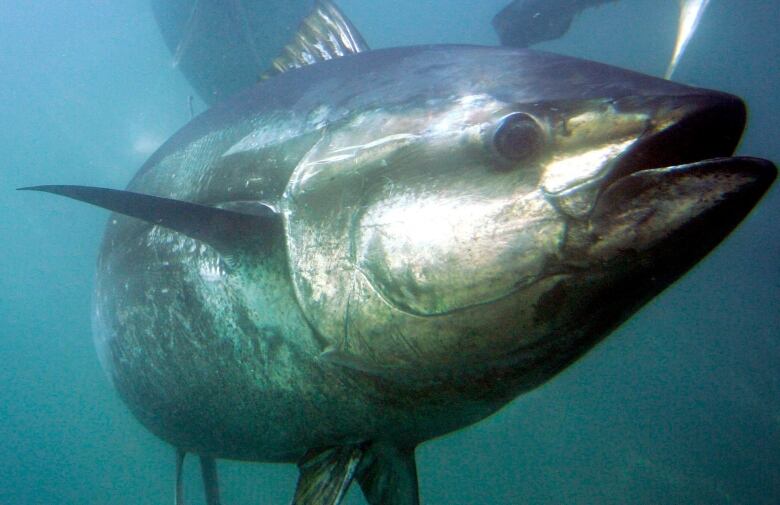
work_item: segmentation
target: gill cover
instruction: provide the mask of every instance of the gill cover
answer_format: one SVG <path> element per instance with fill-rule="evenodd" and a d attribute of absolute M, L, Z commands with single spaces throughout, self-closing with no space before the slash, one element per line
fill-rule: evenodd
<path fill-rule="evenodd" d="M 297 167 L 283 197 L 292 276 L 297 297 L 309 321 L 326 341 L 323 357 L 334 363 L 374 374 L 387 370 L 408 369 L 424 362 L 428 370 L 494 357 L 496 340 L 474 336 L 499 333 L 516 317 L 518 303 L 510 295 L 540 279 L 545 269 L 545 257 L 560 248 L 564 227 L 553 205 L 540 196 L 535 166 L 543 149 L 541 129 L 528 114 L 512 114 L 505 104 L 486 95 L 475 95 L 429 107 L 411 107 L 402 111 L 372 111 L 328 131 Z M 512 339 L 511 332 L 504 331 L 501 338 Z M 484 304 L 491 304 L 491 312 L 484 311 Z"/>

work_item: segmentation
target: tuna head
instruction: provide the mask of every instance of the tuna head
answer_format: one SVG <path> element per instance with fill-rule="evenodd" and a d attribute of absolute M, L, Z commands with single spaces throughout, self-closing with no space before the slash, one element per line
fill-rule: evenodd
<path fill-rule="evenodd" d="M 284 195 L 288 242 L 296 293 L 309 320 L 326 342 L 326 357 L 345 366 L 418 378 L 427 373 L 483 374 L 490 370 L 510 370 L 517 388 L 534 387 L 571 362 L 709 252 L 744 217 L 771 183 L 776 170 L 768 161 L 730 157 L 738 143 L 745 123 L 745 105 L 731 95 L 683 86 L 589 62 L 516 50 L 512 60 L 477 66 L 482 73 L 466 83 L 392 107 L 365 109 L 332 126 L 296 169 Z"/>

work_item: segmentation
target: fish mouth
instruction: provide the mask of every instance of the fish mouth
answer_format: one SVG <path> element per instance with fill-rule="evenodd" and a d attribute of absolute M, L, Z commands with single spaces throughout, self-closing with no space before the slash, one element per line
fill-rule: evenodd
<path fill-rule="evenodd" d="M 666 167 L 641 169 L 617 179 L 603 192 L 591 220 L 598 221 L 607 217 L 641 209 L 648 213 L 658 214 L 664 211 L 676 211 L 679 215 L 690 214 L 695 210 L 706 211 L 707 207 L 729 203 L 733 207 L 739 201 L 742 215 L 746 214 L 758 201 L 775 180 L 777 172 L 775 165 L 767 160 L 749 157 L 722 157 Z M 677 207 L 673 210 L 668 206 Z"/>
<path fill-rule="evenodd" d="M 758 202 L 774 181 L 777 171 L 773 163 L 762 159 L 746 157 L 732 157 L 745 127 L 746 111 L 744 103 L 737 97 L 723 93 L 703 90 L 698 94 L 650 99 L 655 103 L 632 104 L 652 110 L 650 127 L 632 147 L 615 160 L 598 196 L 588 220 L 591 242 L 585 246 L 591 258 L 602 262 L 622 255 L 627 249 L 639 254 L 658 248 L 685 250 L 691 261 L 698 260 L 728 235 Z"/>
<path fill-rule="evenodd" d="M 731 157 L 738 145 L 745 127 L 747 114 L 744 102 L 736 96 L 714 91 L 703 91 L 698 94 L 670 97 L 650 98 L 653 111 L 651 125 L 632 147 L 615 160 L 613 167 L 604 182 L 593 215 L 614 214 L 615 206 L 622 207 L 633 202 L 634 206 L 648 205 L 653 201 L 648 194 L 653 193 L 656 204 L 680 199 L 684 200 L 691 191 L 700 191 L 701 200 L 711 200 L 713 204 L 738 198 L 749 209 L 753 207 L 775 179 L 777 168 L 769 161 L 747 157 Z"/>
<path fill-rule="evenodd" d="M 643 170 L 678 166 L 731 156 L 737 148 L 746 124 L 747 115 L 746 106 L 740 98 L 726 93 L 710 91 L 695 94 L 666 97 L 651 97 L 621 101 L 621 108 L 649 110 L 650 122 L 647 129 L 633 146 L 616 159 L 604 186 L 606 186 L 623 177 Z"/>
<path fill-rule="evenodd" d="M 573 274 L 561 280 L 547 307 L 552 315 L 566 314 L 580 326 L 565 335 L 579 331 L 583 334 L 604 335 L 649 300 L 682 276 L 727 237 L 751 211 L 775 180 L 778 171 L 773 163 L 763 159 L 731 156 L 739 142 L 745 122 L 745 107 L 738 98 L 718 93 L 702 92 L 702 96 L 668 100 L 658 108 L 648 132 L 617 160 L 606 184 L 602 185 L 591 213 L 584 220 L 570 220 L 559 270 Z M 573 300 L 566 306 L 560 300 Z"/>

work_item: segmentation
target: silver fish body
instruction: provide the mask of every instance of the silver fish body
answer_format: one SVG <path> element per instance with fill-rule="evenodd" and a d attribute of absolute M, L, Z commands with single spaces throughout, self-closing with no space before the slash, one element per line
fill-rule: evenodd
<path fill-rule="evenodd" d="M 202 114 L 171 138 L 139 171 L 127 190 L 252 214 L 273 212 L 278 222 L 248 237 L 232 254 L 164 227 L 116 214 L 110 218 L 99 259 L 94 307 L 95 342 L 104 368 L 131 411 L 152 432 L 184 451 L 240 460 L 294 462 L 313 448 L 380 442 L 406 448 L 485 418 L 522 393 L 545 382 L 585 352 L 710 251 L 747 214 L 774 178 L 775 168 L 767 161 L 730 157 L 744 128 L 745 108 L 739 99 L 722 93 L 694 88 L 583 60 L 520 49 L 453 46 L 376 50 L 281 74 Z"/>

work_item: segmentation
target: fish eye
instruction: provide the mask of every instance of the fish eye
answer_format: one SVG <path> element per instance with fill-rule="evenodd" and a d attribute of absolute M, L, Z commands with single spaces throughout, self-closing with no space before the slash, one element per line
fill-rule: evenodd
<path fill-rule="evenodd" d="M 513 161 L 522 161 L 530 159 L 539 153 L 544 143 L 544 134 L 539 124 L 531 115 L 520 112 L 516 112 L 503 117 L 499 122 L 492 139 L 493 146 L 497 153 L 504 158 Z"/>

